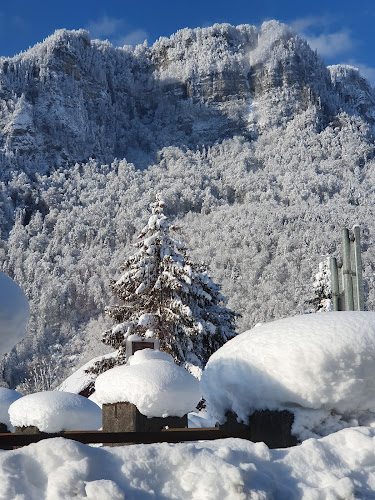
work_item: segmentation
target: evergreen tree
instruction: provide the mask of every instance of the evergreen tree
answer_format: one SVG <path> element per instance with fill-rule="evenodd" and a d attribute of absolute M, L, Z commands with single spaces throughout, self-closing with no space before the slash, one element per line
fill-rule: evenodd
<path fill-rule="evenodd" d="M 314 308 L 314 312 L 328 312 L 333 310 L 332 297 L 332 292 L 331 275 L 329 261 L 329 257 L 323 261 L 324 262 L 319 263 L 319 272 L 315 275 L 315 279 L 313 283 L 314 296 L 310 303 Z"/>
<path fill-rule="evenodd" d="M 158 194 L 155 203 L 151 204 L 152 215 L 138 237 L 137 250 L 135 254 L 127 258 L 121 269 L 123 273 L 119 280 L 111 282 L 111 289 L 121 301 L 121 304 L 106 308 L 106 312 L 117 324 L 103 334 L 103 342 L 118 350 L 117 358 L 97 364 L 93 371 L 104 371 L 114 364 L 124 363 L 126 340 L 132 333 L 144 337 L 156 337 L 160 339 L 161 349 L 172 354 L 178 363 L 203 367 L 212 353 L 235 335 L 235 313 L 229 309 L 220 305 L 225 299 L 220 292 L 220 286 L 212 281 L 203 266 L 190 261 L 181 242 L 171 236 L 171 231 L 177 229 L 169 223 L 164 213 L 165 203 Z"/>

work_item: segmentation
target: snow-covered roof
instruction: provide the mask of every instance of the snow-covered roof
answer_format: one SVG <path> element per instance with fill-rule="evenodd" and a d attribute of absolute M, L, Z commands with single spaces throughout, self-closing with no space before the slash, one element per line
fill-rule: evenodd
<path fill-rule="evenodd" d="M 102 421 L 100 407 L 93 402 L 79 395 L 66 392 L 54 391 L 46 391 L 28 395 L 21 398 L 14 402 L 9 408 L 9 415 L 12 425 L 21 427 L 26 426 L 36 426 L 40 431 L 53 433 L 54 432 L 80 430 L 98 430 L 101 426 Z"/>
<path fill-rule="evenodd" d="M 165 352 L 157 350 L 149 349 L 145 349 L 134 352 L 136 353 L 130 357 L 129 356 L 128 364 L 133 366 L 138 364 L 142 364 L 151 360 L 156 360 L 169 362 L 174 363 L 173 357 L 169 354 Z"/>
<path fill-rule="evenodd" d="M 140 412 L 148 417 L 182 416 L 195 408 L 201 397 L 198 380 L 185 370 L 174 363 L 172 356 L 164 352 L 146 349 L 136 352 L 129 360 L 127 365 L 116 367 L 100 375 L 97 379 L 95 385 L 97 399 L 103 404 L 121 402 L 129 402 L 135 404 Z"/>
<path fill-rule="evenodd" d="M 63 381 L 57 389 L 58 391 L 69 392 L 73 393 L 78 394 L 85 389 L 92 383 L 96 380 L 97 375 L 92 373 L 86 373 L 86 370 L 94 366 L 96 362 L 101 361 L 104 359 L 108 359 L 117 355 L 117 351 L 111 353 L 94 358 L 82 366 L 73 373 L 68 378 Z"/>
<path fill-rule="evenodd" d="M 12 428 L 10 421 L 8 411 L 10 405 L 17 400 L 23 395 L 16 391 L 6 388 L 0 387 L 0 423 L 6 424 L 11 432 Z"/>
<path fill-rule="evenodd" d="M 23 339 L 26 331 L 26 327 L 30 314 L 28 301 L 23 291 L 11 278 L 0 272 L 0 356 L 9 352 L 17 343 Z"/>
<path fill-rule="evenodd" d="M 255 409 L 267 409 L 289 408 L 298 416 L 296 425 L 302 428 L 311 425 L 315 426 L 324 419 L 336 430 L 332 419 L 349 418 L 362 418 L 365 414 L 375 420 L 375 312 L 330 312 L 297 316 L 262 324 L 232 339 L 212 355 L 202 375 L 201 388 L 207 403 L 207 408 L 220 422 L 224 421 L 227 409 L 235 412 L 244 422 Z M 302 408 L 310 410 L 307 414 Z"/>

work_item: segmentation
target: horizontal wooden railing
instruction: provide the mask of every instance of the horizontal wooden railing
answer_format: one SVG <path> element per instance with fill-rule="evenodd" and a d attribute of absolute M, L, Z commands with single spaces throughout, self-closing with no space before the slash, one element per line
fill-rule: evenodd
<path fill-rule="evenodd" d="M 233 437 L 242 438 L 247 438 L 242 432 L 236 432 L 232 433 L 215 428 L 184 428 L 182 429 L 166 429 L 156 432 L 116 432 L 94 431 L 66 431 L 59 433 L 18 434 L 14 433 L 0 433 L 0 449 L 4 449 L 15 446 L 19 447 L 38 442 L 45 439 L 60 437 L 77 441 L 85 444 L 108 443 L 121 443 L 144 444 L 160 443 L 162 442 L 175 443 L 187 441 L 213 440 Z"/>

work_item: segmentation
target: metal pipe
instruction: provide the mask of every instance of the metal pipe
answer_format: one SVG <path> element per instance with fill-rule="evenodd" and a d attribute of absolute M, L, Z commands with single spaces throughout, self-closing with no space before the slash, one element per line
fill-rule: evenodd
<path fill-rule="evenodd" d="M 345 311 L 353 311 L 353 295 L 352 278 L 350 258 L 350 246 L 349 231 L 346 227 L 342 231 L 343 262 L 342 270 L 343 276 L 344 291 L 345 303 Z"/>
<path fill-rule="evenodd" d="M 339 311 L 339 284 L 338 275 L 337 260 L 335 257 L 331 257 L 330 260 L 331 281 L 332 291 L 332 297 L 333 311 Z"/>
<path fill-rule="evenodd" d="M 355 271 L 355 280 L 357 292 L 356 303 L 354 306 L 356 310 L 363 311 L 364 309 L 364 289 L 363 284 L 362 263 L 361 256 L 360 233 L 360 226 L 357 225 L 353 227 L 354 239 L 354 243 L 355 265 L 354 269 Z"/>

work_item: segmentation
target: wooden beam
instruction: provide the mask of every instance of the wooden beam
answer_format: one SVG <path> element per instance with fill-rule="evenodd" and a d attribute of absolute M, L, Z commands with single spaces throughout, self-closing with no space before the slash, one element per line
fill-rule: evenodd
<path fill-rule="evenodd" d="M 149 444 L 162 442 L 175 443 L 187 441 L 213 440 L 233 437 L 244 438 L 243 434 L 239 432 L 232 433 L 219 430 L 219 428 L 200 428 L 196 429 L 166 429 L 156 432 L 114 432 L 92 431 L 70 431 L 48 434 L 49 433 L 31 434 L 0 433 L 0 448 L 12 446 L 23 446 L 38 442 L 45 439 L 60 437 L 77 441 L 85 444 L 106 443 L 122 443 Z"/>

